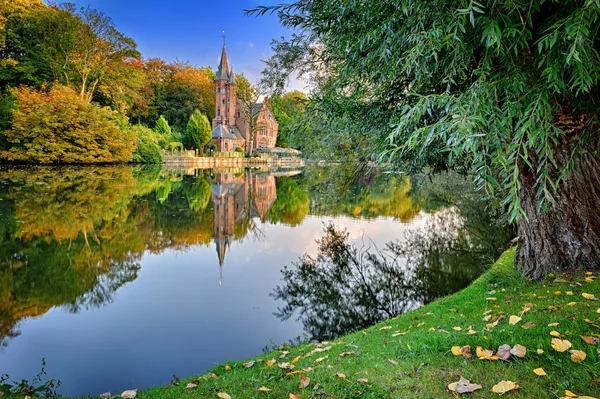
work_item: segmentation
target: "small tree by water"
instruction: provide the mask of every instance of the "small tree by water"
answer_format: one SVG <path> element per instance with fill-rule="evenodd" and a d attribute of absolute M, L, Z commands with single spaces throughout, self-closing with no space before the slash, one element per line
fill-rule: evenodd
<path fill-rule="evenodd" d="M 191 116 L 185 131 L 183 143 L 186 149 L 198 149 L 201 154 L 203 154 L 206 146 L 210 143 L 212 137 L 210 124 L 207 117 L 198 110 L 195 110 Z"/>

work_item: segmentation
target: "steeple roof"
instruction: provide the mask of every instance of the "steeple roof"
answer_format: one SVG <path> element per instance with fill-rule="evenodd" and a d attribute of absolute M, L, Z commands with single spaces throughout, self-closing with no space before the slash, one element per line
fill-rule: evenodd
<path fill-rule="evenodd" d="M 229 65 L 225 46 L 224 44 L 222 51 L 222 53 L 221 58 L 216 77 L 216 80 L 228 80 L 230 79 L 229 74 Z"/>
<path fill-rule="evenodd" d="M 235 73 L 233 72 L 233 68 L 231 68 L 229 76 L 229 79 L 228 84 L 232 84 L 236 85 L 237 84 L 235 78 Z"/>

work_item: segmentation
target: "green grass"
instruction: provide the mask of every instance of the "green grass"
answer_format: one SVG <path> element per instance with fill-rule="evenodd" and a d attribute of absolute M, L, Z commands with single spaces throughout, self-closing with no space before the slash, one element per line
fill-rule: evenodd
<path fill-rule="evenodd" d="M 600 298 L 600 280 L 587 281 L 582 277 L 549 276 L 544 282 L 529 282 L 515 273 L 513 263 L 514 251 L 507 251 L 490 270 L 464 290 L 419 309 L 328 343 L 320 344 L 322 348 L 332 346 L 330 350 L 308 355 L 318 345 L 308 344 L 283 349 L 290 352 L 282 357 L 282 350 L 256 357 L 253 367 L 244 368 L 241 362 L 228 362 L 201 376 L 181 380 L 178 385 L 148 389 L 139 393 L 137 398 L 218 398 L 218 392 L 225 392 L 233 398 L 289 398 L 290 392 L 302 398 L 448 398 L 455 396 L 446 386 L 463 376 L 473 383 L 481 384 L 483 388 L 470 395 L 480 398 L 497 398 L 497 394 L 491 392 L 491 387 L 503 379 L 517 382 L 521 388 L 504 395 L 517 398 L 557 398 L 565 395 L 565 389 L 580 395 L 598 396 L 600 392 L 600 364 L 598 350 L 600 346 L 587 344 L 579 336 L 600 334 L 600 302 L 583 298 L 581 293 L 590 293 Z M 478 359 L 474 352 L 477 346 L 496 350 L 502 344 L 521 344 L 527 348 L 526 358 L 494 361 Z M 576 349 L 585 351 L 588 357 L 580 364 L 572 363 L 569 352 L 556 352 L 551 346 L 551 330 L 559 331 Z M 451 346 L 470 345 L 474 356 L 469 359 L 451 354 Z M 526 303 L 531 308 L 517 325 L 509 325 L 509 315 L 520 315 Z M 299 356 L 293 370 L 283 370 L 278 363 L 289 362 Z M 309 387 L 299 388 L 301 375 L 310 378 Z M 548 375 L 540 378 L 532 370 L 541 367 Z M 186 384 L 193 381 L 199 385 L 195 388 L 186 390 Z M 486 310 L 493 317 L 487 322 L 483 320 Z M 528 329 L 521 328 L 527 321 L 536 325 Z M 499 320 L 495 327 L 487 328 L 485 324 Z M 268 359 L 275 359 L 278 364 L 267 366 Z M 475 331 L 475 335 L 467 335 L 469 325 Z M 307 370 L 311 371 L 287 375 L 291 371 Z M 338 378 L 335 373 L 345 373 L 346 379 Z M 270 392 L 257 391 L 262 386 L 269 388 Z M 338 356 L 343 352 L 356 352 L 348 356 Z M 360 378 L 368 378 L 368 383 L 356 382 Z M 393 336 L 398 329 L 407 334 Z M 316 364 L 316 358 L 328 356 Z M 462 331 L 455 331 L 452 327 L 461 327 Z M 560 323 L 553 328 L 548 323 Z M 538 355 L 537 348 L 545 351 Z M 387 359 L 397 361 L 396 366 Z"/>

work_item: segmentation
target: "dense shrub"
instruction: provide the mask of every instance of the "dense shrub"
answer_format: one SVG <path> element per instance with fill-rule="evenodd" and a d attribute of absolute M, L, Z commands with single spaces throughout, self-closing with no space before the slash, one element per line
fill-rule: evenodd
<path fill-rule="evenodd" d="M 126 122 L 118 113 L 83 100 L 70 88 L 55 84 L 51 89 L 31 90 L 25 87 L 13 89 L 16 101 L 10 117 L 10 129 L 4 132 L 7 148 L 0 153 L 0 158 L 10 161 L 38 163 L 90 163 L 127 162 L 131 161 L 135 144 L 133 131 L 125 128 Z"/>
<path fill-rule="evenodd" d="M 135 134 L 137 138 L 137 146 L 133 154 L 133 162 L 140 163 L 149 163 L 154 164 L 162 162 L 162 156 L 160 151 L 161 149 L 158 143 L 159 139 L 158 135 L 153 130 L 141 125 L 136 125 L 131 127 L 131 129 Z"/>

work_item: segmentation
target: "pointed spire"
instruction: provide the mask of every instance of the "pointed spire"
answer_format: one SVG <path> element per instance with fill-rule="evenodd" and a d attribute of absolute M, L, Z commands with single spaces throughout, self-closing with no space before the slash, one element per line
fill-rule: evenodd
<path fill-rule="evenodd" d="M 229 65 L 227 56 L 226 51 L 225 41 L 225 37 L 224 36 L 224 41 L 221 58 L 216 77 L 216 80 L 228 80 L 229 78 Z"/>
<path fill-rule="evenodd" d="M 229 76 L 229 79 L 228 84 L 233 85 L 231 84 L 235 85 L 237 84 L 236 82 L 235 75 L 233 69 L 234 68 L 231 68 Z"/>

